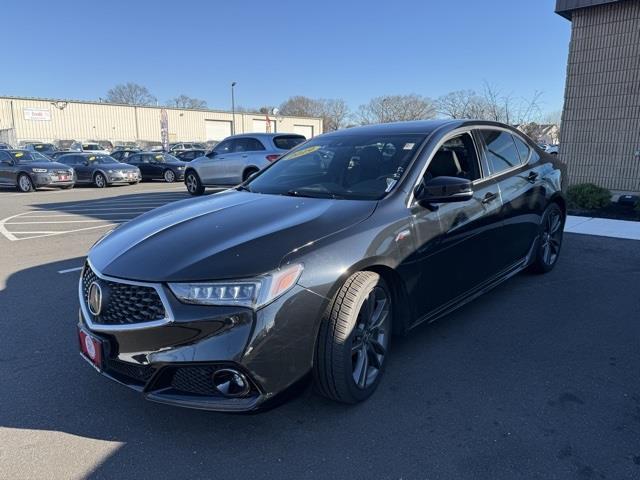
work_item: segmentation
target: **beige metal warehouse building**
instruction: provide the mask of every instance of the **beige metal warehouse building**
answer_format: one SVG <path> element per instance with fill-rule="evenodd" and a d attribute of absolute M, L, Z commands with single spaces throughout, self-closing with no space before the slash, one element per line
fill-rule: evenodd
<path fill-rule="evenodd" d="M 569 54 L 564 108 L 560 136 L 560 159 L 567 164 L 570 184 L 591 182 L 615 191 L 640 193 L 640 0 L 557 0 L 556 12 L 570 20 L 573 26 Z"/>
<path fill-rule="evenodd" d="M 168 118 L 169 142 L 220 140 L 231 134 L 233 115 L 229 112 L 202 109 L 198 110 L 144 106 L 133 106 L 82 101 L 12 97 L 0 97 L 0 140 L 15 145 L 20 141 L 27 140 L 51 141 L 64 140 L 161 141 L 161 110 L 166 110 Z M 270 116 L 271 132 L 299 133 L 309 138 L 322 133 L 322 118 Z M 267 132 L 267 116 L 259 113 L 235 113 L 235 133 Z"/>

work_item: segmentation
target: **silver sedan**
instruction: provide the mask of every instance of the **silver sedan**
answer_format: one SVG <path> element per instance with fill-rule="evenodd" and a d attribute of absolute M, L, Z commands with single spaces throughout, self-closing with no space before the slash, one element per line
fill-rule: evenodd
<path fill-rule="evenodd" d="M 289 150 L 307 140 L 304 136 L 297 134 L 275 133 L 252 133 L 232 136 L 228 137 L 218 144 L 211 152 L 206 155 L 195 159 L 189 163 L 185 172 L 185 184 L 189 192 L 193 195 L 201 195 L 207 187 L 236 185 L 244 181 L 250 176 L 269 165 Z"/>

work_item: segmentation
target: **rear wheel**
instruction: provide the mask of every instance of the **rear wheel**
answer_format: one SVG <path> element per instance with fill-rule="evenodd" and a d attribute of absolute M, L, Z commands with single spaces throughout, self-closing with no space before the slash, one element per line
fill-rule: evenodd
<path fill-rule="evenodd" d="M 33 183 L 28 175 L 23 173 L 19 175 L 17 183 L 17 189 L 21 192 L 25 193 L 30 192 L 35 190 Z"/>
<path fill-rule="evenodd" d="M 172 183 L 175 181 L 176 177 L 175 173 L 172 170 L 168 169 L 166 170 L 165 171 L 163 176 L 166 183 Z"/>
<path fill-rule="evenodd" d="M 349 277 L 337 295 L 328 318 L 322 323 L 317 341 L 314 369 L 314 382 L 319 393 L 335 401 L 346 403 L 357 403 L 365 400 L 374 392 L 382 376 L 391 333 L 393 309 L 391 293 L 383 279 L 374 272 L 362 271 Z"/>
<path fill-rule="evenodd" d="M 547 273 L 553 269 L 559 257 L 563 238 L 564 215 L 559 205 L 555 203 L 551 203 L 546 209 L 543 215 L 536 254 L 530 270 L 536 273 Z"/>
<path fill-rule="evenodd" d="M 105 177 L 101 172 L 100 174 L 99 172 L 95 174 L 94 179 L 94 185 L 98 188 L 104 188 L 107 186 L 107 182 Z"/>
<path fill-rule="evenodd" d="M 202 195 L 205 189 L 196 173 L 190 170 L 185 177 L 185 184 L 188 191 L 191 195 Z"/>

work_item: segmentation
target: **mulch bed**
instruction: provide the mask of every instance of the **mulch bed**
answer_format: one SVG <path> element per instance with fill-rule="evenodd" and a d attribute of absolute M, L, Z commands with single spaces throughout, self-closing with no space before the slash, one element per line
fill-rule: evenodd
<path fill-rule="evenodd" d="M 602 218 L 620 220 L 640 221 L 640 212 L 636 211 L 632 206 L 627 206 L 616 203 L 611 203 L 610 205 L 604 208 L 595 210 L 568 209 L 568 214 L 578 216 Z"/>

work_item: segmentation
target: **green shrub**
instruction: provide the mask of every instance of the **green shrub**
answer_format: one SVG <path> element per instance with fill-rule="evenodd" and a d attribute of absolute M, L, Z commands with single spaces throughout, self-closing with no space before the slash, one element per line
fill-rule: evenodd
<path fill-rule="evenodd" d="M 586 183 L 584 184 L 579 184 L 569 187 L 567 191 L 567 197 L 571 208 L 591 210 L 603 208 L 609 205 L 611 200 L 611 193 L 609 190 L 590 183 Z"/>

